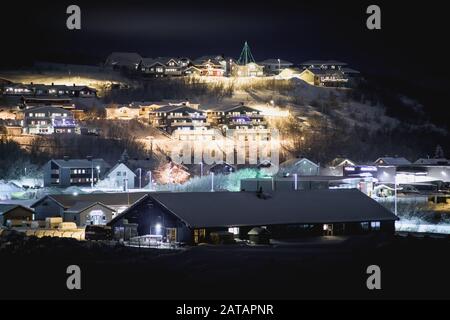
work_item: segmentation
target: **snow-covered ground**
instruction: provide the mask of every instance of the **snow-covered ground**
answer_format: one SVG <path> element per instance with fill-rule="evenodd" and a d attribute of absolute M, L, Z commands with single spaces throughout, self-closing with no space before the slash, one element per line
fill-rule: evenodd
<path fill-rule="evenodd" d="M 400 221 L 396 221 L 395 226 L 396 231 L 401 232 L 427 233 L 446 234 L 450 234 L 450 224 L 446 223 L 436 224 L 431 224 L 423 221 L 419 219 L 401 219 Z"/>

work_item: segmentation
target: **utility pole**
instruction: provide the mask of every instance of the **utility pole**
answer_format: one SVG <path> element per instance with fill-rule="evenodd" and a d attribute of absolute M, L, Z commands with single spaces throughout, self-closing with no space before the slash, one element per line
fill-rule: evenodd
<path fill-rule="evenodd" d="M 394 212 L 396 216 L 397 214 L 397 177 L 395 172 L 394 179 L 394 198 L 395 196 L 394 201 Z"/>
<path fill-rule="evenodd" d="M 143 188 L 142 187 L 142 182 L 141 184 L 142 180 L 142 168 L 138 168 L 139 172 L 139 189 Z"/>

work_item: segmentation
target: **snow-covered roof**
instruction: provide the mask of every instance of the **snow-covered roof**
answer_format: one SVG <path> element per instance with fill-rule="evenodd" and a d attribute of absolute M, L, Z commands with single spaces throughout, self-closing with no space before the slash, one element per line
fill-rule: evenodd
<path fill-rule="evenodd" d="M 346 165 L 352 165 L 352 166 L 356 165 L 356 163 L 349 159 L 345 158 L 338 157 L 338 158 L 333 159 L 330 164 L 331 167 L 338 167 Z"/>
<path fill-rule="evenodd" d="M 450 165 L 450 160 L 449 160 L 445 158 L 420 158 L 414 162 L 414 164 L 433 165 Z"/>
<path fill-rule="evenodd" d="M 306 69 L 301 72 L 304 73 L 308 73 L 308 72 L 312 73 L 316 75 L 324 75 L 339 74 L 343 74 L 343 72 L 339 70 L 335 69 L 331 69 L 315 68 L 309 68 L 311 69 Z"/>
<path fill-rule="evenodd" d="M 52 161 L 60 167 L 65 168 L 91 168 L 92 166 L 97 167 L 95 166 L 99 165 L 104 168 L 106 167 L 110 167 L 108 163 L 105 160 L 101 159 L 94 159 L 90 160 L 86 159 L 54 159 L 50 160 Z"/>
<path fill-rule="evenodd" d="M 25 110 L 25 114 L 34 113 L 38 111 L 40 112 L 57 113 L 64 113 L 71 114 L 71 112 L 63 108 L 55 106 L 36 106 Z"/>
<path fill-rule="evenodd" d="M 109 172 L 105 175 L 108 176 L 116 170 L 117 168 L 122 167 L 122 170 L 128 170 L 135 178 L 136 174 L 124 163 L 120 162 L 116 164 L 108 171 Z"/>
<path fill-rule="evenodd" d="M 295 158 L 287 160 L 280 164 L 280 167 L 283 168 L 287 168 L 295 166 L 297 166 L 303 163 L 307 163 L 316 167 L 319 167 L 319 165 L 308 159 L 303 157 L 299 157 L 301 158 Z"/>
<path fill-rule="evenodd" d="M 196 109 L 184 104 L 180 104 L 182 105 L 168 105 L 157 108 L 154 112 L 171 112 L 182 108 L 185 109 L 190 112 L 204 113 L 205 111 L 200 110 Z"/>
<path fill-rule="evenodd" d="M 302 65 L 339 65 L 343 66 L 348 64 L 346 63 L 335 60 L 309 60 L 299 64 Z"/>
<path fill-rule="evenodd" d="M 412 163 L 404 157 L 380 157 L 382 158 L 378 158 L 374 163 L 374 164 L 379 165 L 408 165 Z"/>
<path fill-rule="evenodd" d="M 112 211 L 116 211 L 115 210 L 100 202 L 92 201 L 81 201 L 77 202 L 72 206 L 65 211 L 68 213 L 79 213 L 96 205 L 99 205 L 108 209 Z"/>
<path fill-rule="evenodd" d="M 280 59 L 280 61 L 277 59 L 267 59 L 265 60 L 260 62 L 257 64 L 264 65 L 279 65 L 279 64 L 284 66 L 289 65 L 289 66 L 293 65 L 293 63 L 285 60 Z"/>
<path fill-rule="evenodd" d="M 108 65 L 131 66 L 133 66 L 139 63 L 142 59 L 142 58 L 138 53 L 130 52 L 114 52 L 110 54 L 106 60 L 105 64 Z"/>
<path fill-rule="evenodd" d="M 49 199 L 54 201 L 66 209 L 73 207 L 76 203 L 80 202 L 101 203 L 107 206 L 127 206 L 131 205 L 146 195 L 148 194 L 144 192 L 131 192 L 129 193 L 102 193 L 80 194 L 76 195 L 70 194 L 48 195 L 40 199 L 31 205 L 32 208 L 36 207 L 38 204 L 46 199 Z"/>
<path fill-rule="evenodd" d="M 153 199 L 182 220 L 190 227 L 212 227 L 259 226 L 281 224 L 333 223 L 348 222 L 377 221 L 393 221 L 397 219 L 395 215 L 377 202 L 358 190 L 352 189 L 328 190 L 317 190 L 290 192 L 276 192 L 260 198 L 256 192 L 227 192 L 153 193 L 148 196 Z"/>

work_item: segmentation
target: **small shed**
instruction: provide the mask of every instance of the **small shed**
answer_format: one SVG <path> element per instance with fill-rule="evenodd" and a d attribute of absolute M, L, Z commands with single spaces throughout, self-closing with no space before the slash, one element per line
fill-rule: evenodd
<path fill-rule="evenodd" d="M 8 220 L 13 221 L 11 222 L 18 221 L 29 221 L 33 220 L 33 216 L 34 212 L 33 210 L 26 207 L 20 205 L 10 204 L 0 204 L 0 224 L 1 226 L 5 226 Z"/>
<path fill-rule="evenodd" d="M 257 227 L 253 227 L 248 233 L 249 239 L 251 243 L 256 244 L 270 244 L 270 232 L 265 228 Z"/>

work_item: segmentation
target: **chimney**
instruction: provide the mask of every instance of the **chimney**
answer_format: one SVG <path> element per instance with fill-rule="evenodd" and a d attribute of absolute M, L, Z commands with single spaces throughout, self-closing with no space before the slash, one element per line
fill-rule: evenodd
<path fill-rule="evenodd" d="M 51 86 L 54 86 L 54 83 L 52 81 Z"/>
<path fill-rule="evenodd" d="M 69 159 L 69 157 L 65 155 L 66 156 L 63 156 L 64 161 L 68 161 Z"/>
<path fill-rule="evenodd" d="M 87 156 L 87 158 L 86 156 L 87 160 L 92 161 L 93 157 L 91 156 Z"/>

